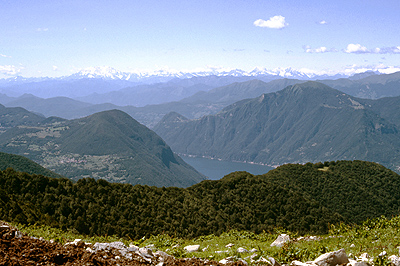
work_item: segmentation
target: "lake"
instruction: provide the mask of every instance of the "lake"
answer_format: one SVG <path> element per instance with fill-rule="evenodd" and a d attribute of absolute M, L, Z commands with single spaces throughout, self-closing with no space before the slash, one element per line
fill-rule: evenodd
<path fill-rule="evenodd" d="M 268 166 L 245 163 L 224 161 L 214 160 L 205 158 L 197 157 L 189 157 L 181 155 L 180 156 L 185 162 L 189 164 L 193 167 L 199 172 L 206 176 L 212 180 L 217 180 L 232 172 L 239 171 L 246 171 L 252 174 L 257 175 L 264 174 L 273 169 L 275 169 Z"/>

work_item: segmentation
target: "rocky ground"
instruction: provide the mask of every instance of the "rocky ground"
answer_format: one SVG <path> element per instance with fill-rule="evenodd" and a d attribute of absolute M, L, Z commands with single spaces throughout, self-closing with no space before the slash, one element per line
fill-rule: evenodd
<path fill-rule="evenodd" d="M 53 241 L 48 241 L 27 236 L 4 222 L 0 222 L 0 265 L 19 265 L 23 266 L 34 265 L 107 265 L 155 265 L 159 266 L 168 265 L 225 265 L 214 261 L 206 261 L 195 258 L 181 259 L 177 259 L 163 252 L 153 252 L 147 248 L 139 248 L 134 246 L 126 247 L 122 242 L 87 244 L 79 240 L 63 245 Z M 231 265 L 244 265 L 243 261 L 228 264 Z"/>

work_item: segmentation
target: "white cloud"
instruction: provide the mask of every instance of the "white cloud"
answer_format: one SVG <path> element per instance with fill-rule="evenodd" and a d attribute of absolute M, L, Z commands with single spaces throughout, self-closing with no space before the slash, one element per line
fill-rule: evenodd
<path fill-rule="evenodd" d="M 36 30 L 39 32 L 45 32 L 49 30 L 48 28 L 37 28 Z"/>
<path fill-rule="evenodd" d="M 0 74 L 2 74 L 6 76 L 14 76 L 20 73 L 21 70 L 16 67 L 13 65 L 0 65 Z"/>
<path fill-rule="evenodd" d="M 304 51 L 307 53 L 322 53 L 333 52 L 337 52 L 337 50 L 333 48 L 329 49 L 327 47 L 323 46 L 322 46 L 318 48 L 311 48 L 311 46 L 306 45 L 308 46 L 303 46 Z"/>
<path fill-rule="evenodd" d="M 349 53 L 356 53 L 360 54 L 361 53 L 369 53 L 372 51 L 369 51 L 366 47 L 359 44 L 349 44 L 345 50 L 344 51 L 344 52 Z"/>
<path fill-rule="evenodd" d="M 0 53 L 0 57 L 11 58 L 13 57 L 7 55 L 1 54 Z"/>
<path fill-rule="evenodd" d="M 58 67 L 57 66 L 53 66 L 53 70 L 56 71 L 58 70 Z"/>
<path fill-rule="evenodd" d="M 400 54 L 400 46 L 392 47 L 385 47 L 379 48 L 379 47 L 372 49 L 371 50 L 366 47 L 359 44 L 349 44 L 346 49 L 343 50 L 344 52 L 349 53 L 355 53 L 362 54 L 360 53 L 383 54 Z"/>
<path fill-rule="evenodd" d="M 259 19 L 255 21 L 254 22 L 253 24 L 258 27 L 263 27 L 275 29 L 281 29 L 289 25 L 289 24 L 285 22 L 285 17 L 278 15 L 273 17 L 272 17 L 268 20 Z"/>
<path fill-rule="evenodd" d="M 318 23 L 322 25 L 324 25 L 328 23 L 324 20 L 323 20 Z"/>

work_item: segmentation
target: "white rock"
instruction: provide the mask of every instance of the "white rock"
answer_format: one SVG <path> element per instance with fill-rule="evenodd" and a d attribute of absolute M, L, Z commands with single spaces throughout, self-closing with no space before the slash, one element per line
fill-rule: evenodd
<path fill-rule="evenodd" d="M 138 249 L 140 250 L 138 250 L 141 255 L 147 258 L 151 258 L 153 257 L 153 253 L 151 249 L 144 247 L 140 248 Z"/>
<path fill-rule="evenodd" d="M 392 262 L 390 263 L 394 264 L 396 266 L 400 266 L 400 257 L 396 256 L 397 255 L 393 255 L 387 258 Z"/>
<path fill-rule="evenodd" d="M 284 243 L 291 241 L 290 240 L 290 236 L 286 234 L 283 234 L 279 235 L 275 241 L 269 246 L 273 247 L 272 246 L 282 247 Z"/>
<path fill-rule="evenodd" d="M 291 262 L 290 265 L 291 266 L 309 266 L 309 264 L 301 262 L 302 261 L 299 261 L 295 260 Z"/>
<path fill-rule="evenodd" d="M 369 261 L 370 257 L 370 255 L 368 253 L 364 253 L 359 256 L 361 257 L 358 257 L 359 260 L 364 261 Z"/>
<path fill-rule="evenodd" d="M 339 250 L 323 254 L 314 260 L 313 263 L 319 266 L 335 266 L 338 264 L 345 264 L 349 263 L 349 262 L 348 258 L 344 249 L 341 249 Z"/>
<path fill-rule="evenodd" d="M 172 257 L 172 256 L 162 251 L 158 251 L 153 254 L 157 257 L 158 257 L 158 258 L 160 262 L 164 262 L 167 259 L 171 257 Z"/>
<path fill-rule="evenodd" d="M 197 252 L 199 250 L 200 246 L 201 245 L 188 245 L 190 246 L 185 246 L 184 249 L 185 250 L 188 252 Z"/>
<path fill-rule="evenodd" d="M 355 244 L 351 244 L 350 247 L 350 248 L 354 248 L 355 246 Z"/>
<path fill-rule="evenodd" d="M 382 251 L 378 256 L 382 257 L 383 256 L 387 255 L 387 252 L 386 251 Z"/>
<path fill-rule="evenodd" d="M 238 262 L 242 262 L 242 264 L 247 265 L 249 264 L 244 260 L 242 259 L 238 259 Z"/>
<path fill-rule="evenodd" d="M 219 261 L 219 263 L 224 264 L 226 264 L 230 262 L 230 261 L 226 259 L 223 259 Z"/>
<path fill-rule="evenodd" d="M 232 243 L 227 244 L 225 247 L 230 248 L 234 246 L 234 244 Z"/>
<path fill-rule="evenodd" d="M 280 266 L 282 265 L 278 262 L 272 257 L 268 257 L 268 259 L 272 266 Z"/>
<path fill-rule="evenodd" d="M 252 253 L 259 251 L 258 250 L 254 248 L 249 251 Z"/>
<path fill-rule="evenodd" d="M 238 253 L 247 253 L 250 252 L 246 249 L 242 247 L 239 247 L 237 250 Z"/>
<path fill-rule="evenodd" d="M 368 262 L 364 261 L 359 261 L 351 259 L 349 259 L 349 264 L 348 262 L 347 266 L 370 266 L 370 264 Z"/>

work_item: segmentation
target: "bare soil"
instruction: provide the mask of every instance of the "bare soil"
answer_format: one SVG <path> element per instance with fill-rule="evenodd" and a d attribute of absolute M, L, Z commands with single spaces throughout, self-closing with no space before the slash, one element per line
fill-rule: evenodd
<path fill-rule="evenodd" d="M 214 261 L 205 261 L 197 258 L 179 259 L 171 257 L 166 258 L 163 262 L 156 260 L 150 262 L 145 260 L 139 255 L 134 256 L 130 259 L 126 258 L 120 254 L 118 250 L 101 250 L 93 253 L 86 250 L 88 246 L 84 243 L 80 242 L 76 245 L 63 245 L 59 243 L 43 240 L 33 238 L 23 234 L 15 228 L 5 223 L 0 221 L 0 265 L 19 265 L 23 266 L 38 265 L 86 265 L 90 266 L 105 265 L 172 265 L 180 266 L 193 265 L 225 265 Z M 236 262 L 228 265 L 236 265 L 234 266 L 245 265 L 241 262 Z"/>

